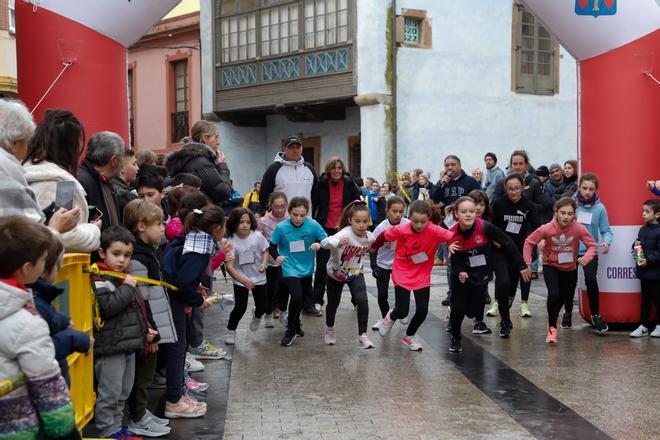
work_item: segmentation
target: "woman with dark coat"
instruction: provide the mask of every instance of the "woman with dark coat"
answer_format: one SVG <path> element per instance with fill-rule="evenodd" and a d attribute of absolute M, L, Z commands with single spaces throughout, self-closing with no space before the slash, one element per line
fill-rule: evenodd
<path fill-rule="evenodd" d="M 345 165 L 340 157 L 331 157 L 326 164 L 324 173 L 319 177 L 319 188 L 317 209 L 314 218 L 324 229 L 329 236 L 337 233 L 339 221 L 343 210 L 350 202 L 360 199 L 361 192 L 347 173 Z M 314 279 L 314 305 L 305 305 L 307 312 L 320 315 L 320 307 L 324 302 L 323 298 L 325 290 L 326 278 L 326 265 L 330 256 L 330 250 L 320 249 L 316 256 L 317 260 L 316 271 Z"/>
<path fill-rule="evenodd" d="M 229 169 L 224 160 L 224 153 L 218 149 L 219 141 L 219 133 L 217 127 L 209 121 L 200 120 L 193 125 L 191 132 L 192 141 L 187 143 L 167 158 L 166 167 L 171 177 L 181 173 L 191 173 L 199 177 L 202 181 L 201 191 L 207 195 L 215 204 L 220 205 L 229 199 L 232 192 L 232 188 Z"/>

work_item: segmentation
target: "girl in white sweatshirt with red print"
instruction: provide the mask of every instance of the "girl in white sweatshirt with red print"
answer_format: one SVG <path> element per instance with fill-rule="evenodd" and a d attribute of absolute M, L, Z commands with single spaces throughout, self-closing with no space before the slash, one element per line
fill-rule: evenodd
<path fill-rule="evenodd" d="M 581 224 L 575 221 L 576 203 L 574 199 L 566 197 L 556 201 L 554 208 L 554 220 L 540 227 L 525 240 L 523 254 L 526 264 L 531 268 L 532 251 L 537 244 L 545 239 L 545 244 L 542 249 L 544 265 L 544 280 L 548 290 L 547 305 L 549 327 L 546 342 L 551 343 L 557 343 L 557 319 L 560 311 L 567 297 L 573 294 L 577 283 L 577 264 L 584 266 L 588 264 L 596 254 L 596 243 L 585 227 Z M 579 244 L 580 240 L 586 245 L 587 251 L 583 256 L 578 258 Z"/>

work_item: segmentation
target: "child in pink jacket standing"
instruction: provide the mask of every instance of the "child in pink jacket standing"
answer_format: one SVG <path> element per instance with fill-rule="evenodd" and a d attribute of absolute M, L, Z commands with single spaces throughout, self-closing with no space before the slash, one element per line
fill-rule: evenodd
<path fill-rule="evenodd" d="M 557 321 L 559 313 L 567 298 L 573 294 L 577 283 L 577 264 L 584 266 L 588 264 L 596 254 L 596 243 L 586 228 L 575 220 L 577 205 L 573 198 L 563 197 L 554 204 L 554 217 L 552 221 L 538 228 L 525 240 L 523 254 L 526 264 L 531 268 L 532 252 L 539 242 L 546 240 L 542 250 L 544 266 L 544 280 L 548 290 L 547 305 L 549 327 L 546 342 L 551 343 L 557 343 Z M 587 251 L 583 256 L 578 258 L 579 242 L 581 241 L 586 245 Z"/>

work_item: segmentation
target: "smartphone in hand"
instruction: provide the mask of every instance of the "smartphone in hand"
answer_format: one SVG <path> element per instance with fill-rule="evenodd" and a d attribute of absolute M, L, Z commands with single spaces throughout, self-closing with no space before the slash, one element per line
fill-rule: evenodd
<path fill-rule="evenodd" d="M 64 208 L 68 210 L 72 210 L 73 206 L 75 190 L 75 182 L 71 181 L 58 181 L 56 188 L 56 196 L 55 203 L 58 208 Z"/>

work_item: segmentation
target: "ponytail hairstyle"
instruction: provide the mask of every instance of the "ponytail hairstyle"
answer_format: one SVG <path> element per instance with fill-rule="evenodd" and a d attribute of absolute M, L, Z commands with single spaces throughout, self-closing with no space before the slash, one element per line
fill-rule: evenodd
<path fill-rule="evenodd" d="M 194 209 L 186 215 L 184 223 L 184 233 L 187 234 L 193 231 L 199 231 L 212 235 L 214 230 L 218 227 L 224 226 L 225 222 L 225 218 L 224 211 L 216 205 L 209 204 L 200 209 Z"/>
<path fill-rule="evenodd" d="M 453 214 L 455 220 L 457 220 L 457 215 L 456 215 L 460 205 L 464 203 L 469 202 L 475 204 L 476 204 L 475 200 L 471 197 L 467 196 L 463 196 L 459 198 L 451 205 L 451 211 Z"/>
<path fill-rule="evenodd" d="M 183 222 L 188 214 L 194 209 L 200 209 L 207 205 L 211 203 L 209 199 L 200 191 L 196 191 L 185 195 L 181 198 L 180 205 L 177 215 Z"/>
<path fill-rule="evenodd" d="M 362 211 L 366 212 L 370 215 L 370 211 L 365 201 L 357 200 L 350 203 L 343 209 L 341 217 L 339 223 L 339 229 L 343 229 L 347 226 L 350 226 L 350 222 L 352 218 L 357 212 Z"/>
<path fill-rule="evenodd" d="M 268 198 L 268 209 L 272 211 L 272 205 L 274 201 L 279 199 L 283 199 L 287 205 L 288 207 L 288 199 L 285 193 L 279 191 L 275 191 L 270 194 Z"/>
<path fill-rule="evenodd" d="M 490 220 L 490 213 L 489 200 L 486 192 L 482 190 L 472 190 L 468 195 L 468 197 L 472 198 L 476 204 L 483 203 L 485 207 L 484 213 L 482 217 L 483 220 Z"/>
<path fill-rule="evenodd" d="M 577 208 L 577 204 L 574 198 L 570 197 L 561 197 L 554 205 L 554 212 L 556 212 L 561 208 L 565 206 L 571 206 L 575 212 Z"/>

